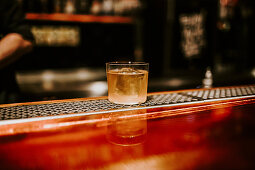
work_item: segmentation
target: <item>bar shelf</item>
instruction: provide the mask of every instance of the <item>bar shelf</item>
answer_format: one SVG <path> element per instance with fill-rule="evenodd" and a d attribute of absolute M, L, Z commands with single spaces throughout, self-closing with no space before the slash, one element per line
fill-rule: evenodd
<path fill-rule="evenodd" d="M 91 15 L 73 14 L 55 13 L 50 14 L 46 13 L 27 13 L 26 16 L 26 20 L 32 20 L 51 21 L 70 22 L 89 23 L 102 23 L 115 24 L 113 23 L 122 24 L 133 24 L 134 22 L 132 17 L 118 16 L 101 16 Z"/>

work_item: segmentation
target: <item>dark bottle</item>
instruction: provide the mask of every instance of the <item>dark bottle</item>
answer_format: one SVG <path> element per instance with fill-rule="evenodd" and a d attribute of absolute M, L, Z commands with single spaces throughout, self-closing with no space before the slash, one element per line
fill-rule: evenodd
<path fill-rule="evenodd" d="M 94 15 L 98 15 L 102 14 L 102 0 L 92 0 L 90 9 L 90 13 Z"/>
<path fill-rule="evenodd" d="M 23 6 L 24 12 L 37 13 L 41 13 L 42 11 L 42 9 L 41 0 L 23 0 Z"/>
<path fill-rule="evenodd" d="M 243 21 L 241 17 L 240 5 L 238 0 L 218 0 L 218 12 L 216 26 L 217 33 L 215 63 L 215 70 L 218 72 L 230 72 L 237 71 L 238 67 L 242 67 L 241 65 L 243 64 L 242 59 L 242 39 L 243 25 Z"/>
<path fill-rule="evenodd" d="M 102 3 L 102 14 L 105 15 L 113 15 L 114 7 L 114 0 L 103 0 Z"/>
<path fill-rule="evenodd" d="M 215 6 L 215 2 L 208 0 L 193 0 L 187 1 L 182 0 L 178 1 L 175 1 L 175 21 L 174 32 L 175 32 L 173 40 L 174 41 L 173 46 L 173 53 L 171 61 L 171 67 L 178 69 L 185 69 L 203 71 L 208 67 L 211 67 L 212 63 L 212 56 L 211 51 L 212 46 L 213 22 L 214 24 L 213 18 Z"/>
<path fill-rule="evenodd" d="M 81 14 L 89 14 L 90 10 L 89 12 L 90 9 L 92 0 L 76 0 L 76 11 L 77 9 L 76 13 Z"/>
<path fill-rule="evenodd" d="M 63 0 L 53 0 L 53 13 L 61 13 L 63 10 Z"/>
<path fill-rule="evenodd" d="M 54 12 L 54 4 L 53 0 L 40 0 L 41 2 L 40 1 L 41 9 L 41 13 L 50 13 Z"/>
<path fill-rule="evenodd" d="M 65 0 L 63 12 L 68 14 L 72 14 L 76 13 L 77 9 L 76 10 L 75 0 Z"/>

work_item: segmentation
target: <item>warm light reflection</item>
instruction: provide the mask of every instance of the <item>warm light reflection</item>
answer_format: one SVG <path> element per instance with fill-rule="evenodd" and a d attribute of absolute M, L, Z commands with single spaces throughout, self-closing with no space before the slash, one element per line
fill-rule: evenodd
<path fill-rule="evenodd" d="M 72 0 L 68 0 L 66 3 L 64 10 L 65 13 L 70 14 L 74 13 L 75 11 L 75 5 L 73 1 Z"/>
<path fill-rule="evenodd" d="M 54 84 L 53 82 L 55 78 L 55 76 L 53 72 L 47 70 L 45 71 L 44 71 L 42 75 L 42 79 L 43 81 L 42 86 L 44 89 L 49 91 L 50 90 L 54 89 Z"/>
<path fill-rule="evenodd" d="M 183 80 L 175 78 L 169 81 L 168 82 L 169 85 L 174 87 L 178 87 L 183 84 Z"/>
<path fill-rule="evenodd" d="M 103 81 L 97 81 L 99 82 L 94 82 L 89 85 L 88 88 L 91 93 L 92 96 L 101 96 L 105 95 L 108 89 L 107 83 Z"/>
<path fill-rule="evenodd" d="M 43 81 L 50 81 L 54 80 L 55 76 L 53 72 L 48 70 L 47 70 L 42 73 L 42 77 Z"/>
<path fill-rule="evenodd" d="M 232 110 L 232 109 L 231 107 L 227 107 L 225 108 L 221 108 L 213 110 L 212 111 L 212 119 L 215 121 L 219 121 L 224 119 L 231 114 Z"/>
<path fill-rule="evenodd" d="M 47 91 L 50 91 L 54 89 L 54 83 L 51 81 L 45 81 L 42 83 L 42 87 Z"/>
<path fill-rule="evenodd" d="M 131 160 L 119 163 L 113 164 L 109 166 L 104 167 L 103 169 L 118 170 L 128 169 L 132 170 L 139 169 L 144 170 L 166 170 L 187 169 L 193 169 L 196 164 L 198 164 L 200 158 L 203 157 L 208 157 L 208 153 L 204 150 L 198 150 L 196 151 L 175 152 L 166 153 L 168 154 L 162 154 L 154 155 L 147 157 L 142 158 L 144 159 L 139 159 Z"/>
<path fill-rule="evenodd" d="M 220 4 L 224 6 L 232 6 L 237 4 L 238 0 L 220 0 Z"/>
<path fill-rule="evenodd" d="M 255 68 L 253 68 L 251 72 L 251 74 L 255 79 Z"/>
<path fill-rule="evenodd" d="M 101 79 L 105 77 L 105 73 L 104 69 L 90 69 L 82 68 L 78 68 L 76 69 L 68 69 L 60 70 L 62 69 L 50 70 L 44 70 L 32 72 L 24 72 L 17 74 L 17 78 L 19 83 L 40 83 L 44 81 L 64 82 L 83 81 L 89 81 L 97 79 Z"/>
<path fill-rule="evenodd" d="M 76 79 L 82 80 L 86 79 L 90 79 L 92 75 L 88 70 L 84 69 L 78 69 L 76 73 L 77 74 L 73 74 L 78 78 Z"/>
<path fill-rule="evenodd" d="M 193 143 L 191 144 L 199 143 L 201 140 L 201 136 L 198 134 L 190 132 L 186 133 L 184 133 L 183 136 L 183 140 L 186 142 Z"/>
<path fill-rule="evenodd" d="M 0 136 L 9 135 L 28 133 L 35 132 L 41 132 L 50 130 L 54 130 L 61 129 L 66 127 L 70 127 L 79 125 L 92 124 L 96 124 L 96 126 L 106 126 L 108 121 L 108 118 L 102 118 L 98 119 L 83 120 L 75 121 L 57 122 L 53 120 L 49 122 L 48 121 L 32 122 L 26 124 L 22 123 L 10 125 L 1 126 L 0 131 Z"/>
<path fill-rule="evenodd" d="M 196 115 L 192 114 L 194 115 L 190 115 L 186 117 L 187 122 L 192 123 L 196 120 Z"/>
<path fill-rule="evenodd" d="M 244 100 L 229 101 L 225 102 L 215 103 L 210 104 L 210 103 L 204 105 L 194 106 L 177 109 L 171 109 L 167 107 L 163 110 L 146 113 L 147 119 L 152 119 L 159 118 L 163 117 L 181 115 L 185 115 L 200 112 L 207 110 L 214 109 L 223 109 L 225 108 L 227 113 L 226 114 L 230 112 L 231 114 L 231 110 L 228 109 L 232 109 L 231 107 L 239 105 L 241 105 L 252 102 L 255 102 L 255 99 L 242 99 Z"/>
<path fill-rule="evenodd" d="M 97 123 L 101 122 L 102 123 L 103 121 L 107 121 L 109 119 L 105 118 L 103 118 L 101 119 L 84 120 L 79 121 L 67 122 L 56 123 L 50 124 L 42 124 L 41 128 L 46 130 L 47 129 L 53 129 L 51 128 L 55 129 L 65 127 L 76 125 L 89 124 Z"/>

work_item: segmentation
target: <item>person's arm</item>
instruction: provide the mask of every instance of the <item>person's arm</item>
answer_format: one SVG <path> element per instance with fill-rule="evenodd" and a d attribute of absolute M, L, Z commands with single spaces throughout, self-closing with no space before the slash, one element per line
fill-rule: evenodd
<path fill-rule="evenodd" d="M 10 33 L 8 34 L 0 40 L 0 69 L 1 69 L 15 61 L 21 56 L 26 53 L 32 50 L 32 45 L 31 41 L 29 41 L 23 38 L 20 34 L 16 33 Z"/>
<path fill-rule="evenodd" d="M 25 23 L 25 14 L 17 0 L 1 0 L 0 5 L 0 34 L 2 37 L 0 40 L 0 70 L 5 67 L 14 62 L 18 59 L 23 55 L 30 51 L 34 42 L 34 38 L 29 26 Z"/>

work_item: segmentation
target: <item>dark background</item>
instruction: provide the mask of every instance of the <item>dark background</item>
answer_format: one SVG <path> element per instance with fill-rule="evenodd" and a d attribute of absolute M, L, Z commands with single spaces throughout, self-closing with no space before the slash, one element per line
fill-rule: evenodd
<path fill-rule="evenodd" d="M 253 60 L 254 54 L 253 46 L 255 25 L 254 1 L 250 0 L 233 0 L 235 5 L 228 7 L 232 9 L 232 15 L 224 18 L 220 18 L 220 5 L 218 0 L 146 0 L 142 1 L 142 7 L 137 13 L 130 15 L 136 20 L 135 24 L 117 24 L 64 22 L 29 20 L 26 22 L 31 25 L 56 25 L 78 26 L 81 31 L 81 41 L 79 45 L 74 47 L 69 47 L 35 46 L 34 51 L 22 59 L 18 65 L 18 72 L 24 72 L 28 73 L 36 70 L 84 68 L 85 67 L 96 69 L 101 69 L 105 67 L 105 63 L 111 61 L 129 60 L 133 61 L 137 60 L 136 54 L 138 46 L 140 51 L 140 60 L 145 61 L 150 63 L 150 74 L 149 91 L 157 91 L 172 90 L 202 87 L 202 79 L 204 78 L 206 69 L 210 68 L 213 74 L 213 87 L 222 86 L 249 84 L 254 84 L 254 64 Z M 179 20 L 180 16 L 184 15 L 189 16 L 200 13 L 202 10 L 205 15 L 203 25 L 205 45 L 196 56 L 189 58 L 185 57 L 181 46 L 182 36 L 181 38 L 182 29 Z M 41 8 L 30 8 L 26 7 L 27 12 L 42 12 Z M 176 79 L 181 81 L 175 85 L 167 82 Z M 220 27 L 225 24 L 229 24 L 227 28 Z M 61 94 L 53 94 L 57 99 Z M 60 98 L 66 98 L 69 96 L 63 96 Z M 47 12 L 51 13 L 53 11 L 49 10 Z"/>

